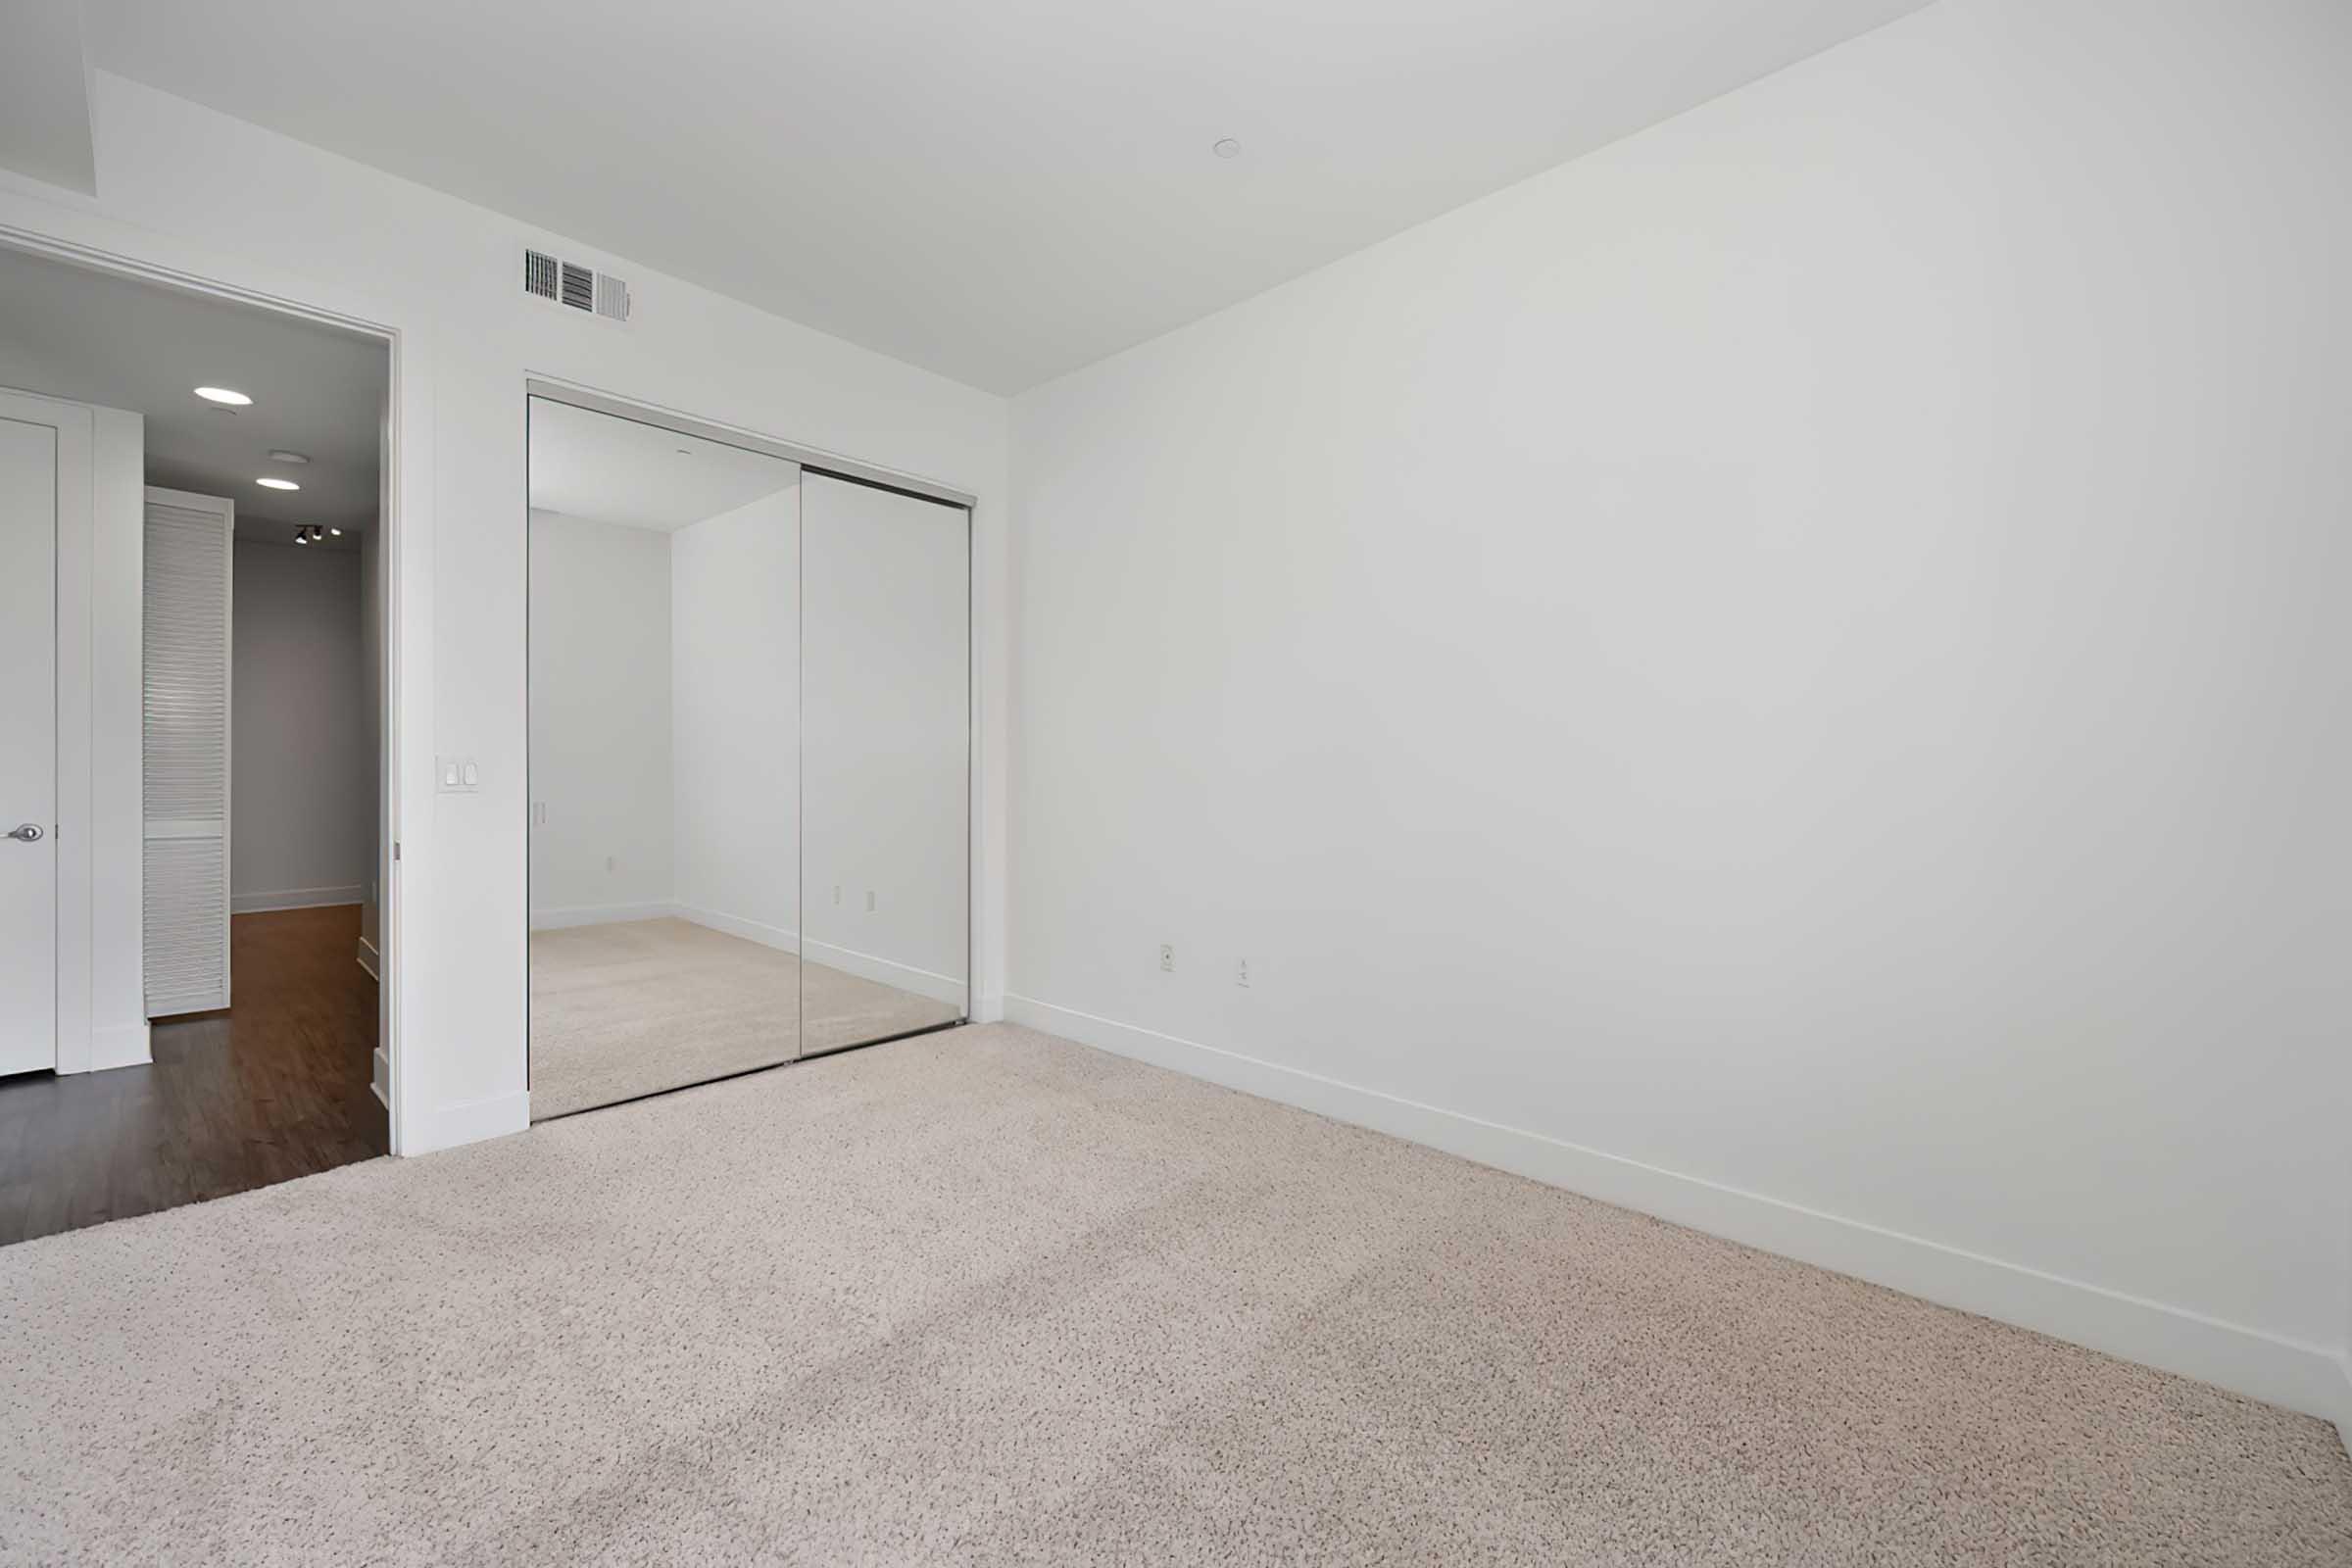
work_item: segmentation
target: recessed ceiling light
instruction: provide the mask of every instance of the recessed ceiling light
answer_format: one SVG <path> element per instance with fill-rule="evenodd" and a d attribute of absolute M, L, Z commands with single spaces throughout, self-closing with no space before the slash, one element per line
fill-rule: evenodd
<path fill-rule="evenodd" d="M 1218 158 L 1228 160 L 1238 157 L 1243 151 L 1242 144 L 1236 139 L 1228 137 L 1217 140 L 1212 146 L 1212 151 Z"/>
<path fill-rule="evenodd" d="M 254 481 L 259 485 L 276 490 L 295 491 L 301 488 L 296 481 L 274 476 L 261 476 Z"/>
<path fill-rule="evenodd" d="M 251 397 L 241 392 L 226 388 L 211 386 L 200 386 L 193 389 L 195 395 L 213 402 L 236 407 L 249 406 L 253 401 Z"/>
<path fill-rule="evenodd" d="M 266 454 L 271 461 L 291 465 L 308 465 L 311 461 L 308 456 L 297 452 L 281 449 L 274 449 Z"/>

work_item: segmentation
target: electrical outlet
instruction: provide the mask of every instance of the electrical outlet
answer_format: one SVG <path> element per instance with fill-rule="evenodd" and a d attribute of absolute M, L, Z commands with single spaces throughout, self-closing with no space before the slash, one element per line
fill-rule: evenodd
<path fill-rule="evenodd" d="M 609 855 L 605 859 L 605 866 L 608 873 L 613 873 L 616 869 L 616 858 Z"/>
<path fill-rule="evenodd" d="M 877 906 L 875 891 L 868 889 L 865 896 L 865 907 L 867 912 L 874 912 Z"/>
<path fill-rule="evenodd" d="M 1159 967 L 1166 972 L 1173 972 L 1175 968 L 1173 946 L 1169 944 L 1162 944 L 1159 949 Z"/>
<path fill-rule="evenodd" d="M 843 904 L 843 889 L 841 885 L 834 885 L 832 891 L 832 903 L 836 907 Z"/>
<path fill-rule="evenodd" d="M 1247 988 L 1250 986 L 1250 962 L 1245 956 L 1237 960 L 1235 983 L 1239 988 Z"/>

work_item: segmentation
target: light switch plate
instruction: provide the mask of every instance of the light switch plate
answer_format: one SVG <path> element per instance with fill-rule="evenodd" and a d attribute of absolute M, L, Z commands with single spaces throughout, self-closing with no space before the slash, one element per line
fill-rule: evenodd
<path fill-rule="evenodd" d="M 436 789 L 441 793 L 478 793 L 481 772 L 474 759 L 453 756 L 440 756 L 435 759 Z"/>

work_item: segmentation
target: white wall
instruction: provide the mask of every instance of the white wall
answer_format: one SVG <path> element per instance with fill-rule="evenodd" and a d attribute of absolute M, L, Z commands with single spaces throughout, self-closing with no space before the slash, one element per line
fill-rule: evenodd
<path fill-rule="evenodd" d="M 964 515 L 959 510 L 812 473 L 803 481 L 804 754 L 805 955 L 810 959 L 940 1000 L 962 1003 L 968 962 L 964 916 L 967 587 Z"/>
<path fill-rule="evenodd" d="M 373 756 L 362 623 L 361 555 L 239 537 L 233 551 L 230 893 L 234 912 L 363 902 L 370 875 L 373 841 Z"/>
<path fill-rule="evenodd" d="M 675 900 L 683 915 L 747 938 L 799 952 L 799 831 L 800 488 L 798 484 L 668 534 L 672 755 L 674 759 Z"/>
<path fill-rule="evenodd" d="M 530 901 L 533 927 L 650 916 L 667 910 L 673 883 L 671 722 L 671 611 L 669 535 L 532 510 L 530 525 L 529 728 L 530 800 L 544 805 L 544 818 L 531 831 Z"/>
<path fill-rule="evenodd" d="M 1016 401 L 1012 1015 L 1418 1136 L 1643 1207 L 2316 1410 L 2337 1409 L 2347 1327 L 2347 837 L 2352 449 L 2344 440 L 2352 10 L 2316 4 L 2079 6 L 1954 0 Z"/>
<path fill-rule="evenodd" d="M 397 809 L 402 858 L 389 934 L 400 1046 L 392 1107 L 396 1148 L 411 1153 L 525 1125 L 524 391 L 530 374 L 562 379 L 930 477 L 979 494 L 980 621 L 990 637 L 1003 630 L 1005 403 L 497 215 L 101 72 L 91 80 L 99 194 L 94 200 L 0 171 L 0 233 L 92 250 L 385 324 L 400 333 L 394 412 L 401 444 L 394 471 L 395 717 L 403 745 Z M 1001 989 L 1004 666 L 1000 643 L 983 639 L 981 794 L 984 995 Z M 639 308 L 628 327 L 612 327 L 520 296 L 517 252 L 527 240 L 628 276 Z M 437 795 L 430 770 L 435 754 L 475 757 L 484 784 L 472 794 Z"/>

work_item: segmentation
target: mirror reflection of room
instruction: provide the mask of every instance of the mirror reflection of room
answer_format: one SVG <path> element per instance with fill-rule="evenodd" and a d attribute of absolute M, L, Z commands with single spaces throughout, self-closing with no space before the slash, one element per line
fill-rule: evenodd
<path fill-rule="evenodd" d="M 538 1120 L 960 1021 L 967 1013 L 968 567 L 966 512 L 804 470 L 775 456 L 545 398 L 529 403 L 530 1097 Z M 805 862 L 822 894 L 804 894 Z"/>
<path fill-rule="evenodd" d="M 774 458 L 544 399 L 530 400 L 529 626 L 530 861 L 530 1097 L 538 1119 L 789 1060 L 798 1055 L 797 858 L 798 466 Z"/>

